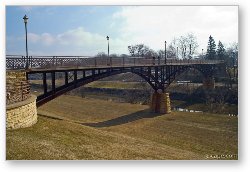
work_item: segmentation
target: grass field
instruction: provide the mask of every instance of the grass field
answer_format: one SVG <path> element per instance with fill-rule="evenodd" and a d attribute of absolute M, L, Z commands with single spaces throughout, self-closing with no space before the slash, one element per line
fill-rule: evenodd
<path fill-rule="evenodd" d="M 6 138 L 7 142 L 7 159 L 115 159 L 185 159 L 237 159 L 238 149 L 238 118 L 234 116 L 229 116 L 216 114 L 177 112 L 173 112 L 170 114 L 159 115 L 152 113 L 148 110 L 148 106 L 144 105 L 112 102 L 103 100 L 89 99 L 73 96 L 68 96 L 64 95 L 59 97 L 44 105 L 38 109 L 39 116 L 38 123 L 31 127 L 23 129 L 9 131 L 8 129 Z"/>

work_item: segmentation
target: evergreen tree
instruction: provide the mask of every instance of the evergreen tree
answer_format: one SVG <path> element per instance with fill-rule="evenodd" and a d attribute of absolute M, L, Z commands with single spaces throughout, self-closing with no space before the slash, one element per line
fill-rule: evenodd
<path fill-rule="evenodd" d="M 212 36 L 210 34 L 209 39 L 207 49 L 206 59 L 213 60 L 215 59 L 216 55 L 216 45 L 214 40 Z"/>
<path fill-rule="evenodd" d="M 223 60 L 225 56 L 225 50 L 224 46 L 221 42 L 220 40 L 218 43 L 217 53 L 218 59 L 219 59 Z"/>

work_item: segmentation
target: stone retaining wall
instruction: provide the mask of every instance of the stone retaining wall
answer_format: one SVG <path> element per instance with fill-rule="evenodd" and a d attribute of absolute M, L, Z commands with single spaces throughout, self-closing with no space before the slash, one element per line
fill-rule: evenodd
<path fill-rule="evenodd" d="M 26 78 L 26 72 L 24 71 L 7 71 L 6 74 L 6 103 L 7 105 L 18 102 L 23 101 L 29 98 L 30 96 L 30 87 L 29 83 Z"/>
<path fill-rule="evenodd" d="M 31 126 L 37 122 L 37 115 L 36 100 L 36 96 L 32 95 L 29 98 L 23 101 L 9 105 L 7 105 L 6 110 L 6 128 L 8 129 L 12 129 L 23 128 Z"/>
<path fill-rule="evenodd" d="M 6 71 L 6 124 L 6 128 L 9 129 L 14 129 L 28 127 L 36 123 L 37 121 L 37 113 L 36 100 L 36 96 L 30 94 L 30 85 L 26 78 L 26 71 L 18 70 L 12 70 L 10 71 Z"/>

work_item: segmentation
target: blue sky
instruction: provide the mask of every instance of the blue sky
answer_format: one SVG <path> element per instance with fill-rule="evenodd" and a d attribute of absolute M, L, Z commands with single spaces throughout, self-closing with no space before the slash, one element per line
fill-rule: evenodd
<path fill-rule="evenodd" d="M 106 36 L 110 36 L 110 54 L 115 53 L 119 54 L 128 53 L 127 49 L 127 45 L 143 43 L 155 50 L 163 49 L 165 40 L 169 43 L 175 38 L 188 33 L 193 33 L 197 38 L 199 45 L 196 53 L 200 53 L 202 49 L 206 49 L 208 38 L 210 34 L 215 38 L 216 44 L 220 39 L 226 46 L 234 42 L 238 42 L 238 6 L 6 6 L 6 54 L 25 54 L 25 33 L 23 19 L 22 19 L 25 14 L 29 17 L 28 26 L 28 41 L 29 55 L 94 55 L 99 52 L 107 52 L 107 43 Z"/>

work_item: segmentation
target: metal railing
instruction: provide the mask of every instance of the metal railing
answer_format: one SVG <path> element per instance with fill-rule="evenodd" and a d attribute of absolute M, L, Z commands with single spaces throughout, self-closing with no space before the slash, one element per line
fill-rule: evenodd
<path fill-rule="evenodd" d="M 18 55 L 6 55 L 6 69 L 30 69 L 35 68 L 42 69 L 59 68 L 72 67 L 70 68 L 93 67 L 111 67 L 142 66 L 165 65 L 177 65 L 200 64 L 213 64 L 224 63 L 220 60 L 212 60 L 184 59 L 168 58 L 165 62 L 165 59 L 154 58 L 132 57 L 102 57 L 80 56 L 31 56 L 27 57 Z"/>

